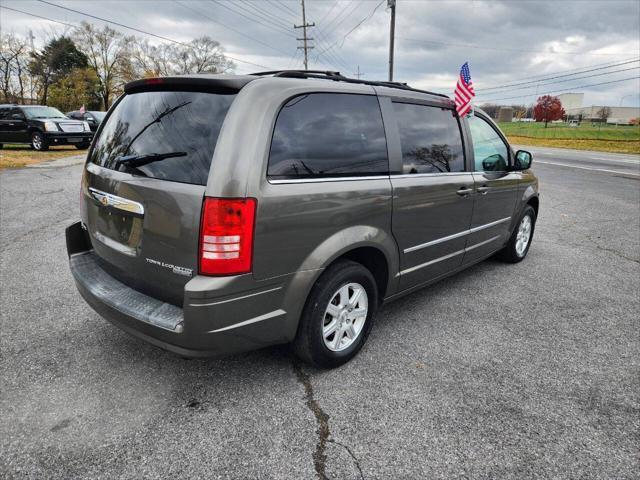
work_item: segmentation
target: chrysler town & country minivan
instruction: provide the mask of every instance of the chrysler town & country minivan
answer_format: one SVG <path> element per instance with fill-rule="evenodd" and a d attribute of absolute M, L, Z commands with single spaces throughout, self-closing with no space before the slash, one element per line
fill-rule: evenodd
<path fill-rule="evenodd" d="M 97 312 L 127 332 L 183 356 L 212 356 L 291 342 L 300 358 L 317 366 L 335 367 L 351 359 L 362 347 L 372 329 L 379 305 L 428 285 L 494 255 L 515 263 L 524 259 L 530 247 L 539 206 L 538 181 L 530 169 L 531 153 L 513 150 L 497 126 L 481 111 L 460 119 L 450 98 L 397 83 L 349 79 L 335 72 L 279 71 L 252 75 L 199 75 L 148 79 L 131 82 L 98 129 L 81 180 L 81 220 L 66 230 L 70 267 L 80 293 Z"/>

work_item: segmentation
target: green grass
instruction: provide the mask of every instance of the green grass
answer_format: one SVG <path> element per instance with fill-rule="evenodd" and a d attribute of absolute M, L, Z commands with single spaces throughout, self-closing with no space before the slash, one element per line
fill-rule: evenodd
<path fill-rule="evenodd" d="M 46 151 L 37 151 L 33 150 L 27 145 L 11 145 L 5 144 L 0 151 L 0 169 L 9 168 L 18 168 L 33 164 L 40 163 L 45 161 L 77 155 L 86 155 L 86 150 L 79 150 L 72 146 L 53 147 Z"/>
<path fill-rule="evenodd" d="M 507 122 L 500 122 L 499 126 L 512 144 L 535 146 L 540 146 L 609 152 L 640 154 L 640 126 L 622 126 L 608 125 L 594 126 L 589 122 L 583 122 L 579 127 L 571 127 L 564 123 L 549 123 L 546 129 L 543 123 Z"/>
<path fill-rule="evenodd" d="M 590 122 L 583 122 L 579 127 L 570 127 L 565 123 L 551 123 L 545 128 L 544 123 L 506 122 L 502 122 L 498 125 L 507 136 L 512 136 L 551 139 L 584 140 L 630 141 L 640 141 L 640 126 L 618 126 L 612 125 L 592 126 Z"/>

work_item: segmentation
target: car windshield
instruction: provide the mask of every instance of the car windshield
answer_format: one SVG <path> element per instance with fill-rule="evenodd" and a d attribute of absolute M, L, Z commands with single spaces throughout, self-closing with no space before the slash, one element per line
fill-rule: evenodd
<path fill-rule="evenodd" d="M 41 106 L 23 107 L 22 108 L 27 118 L 31 119 L 42 118 L 67 118 L 64 114 L 55 108 L 51 107 Z"/>
<path fill-rule="evenodd" d="M 90 111 L 89 113 L 95 118 L 100 121 L 102 121 L 106 115 L 106 112 L 96 111 Z"/>

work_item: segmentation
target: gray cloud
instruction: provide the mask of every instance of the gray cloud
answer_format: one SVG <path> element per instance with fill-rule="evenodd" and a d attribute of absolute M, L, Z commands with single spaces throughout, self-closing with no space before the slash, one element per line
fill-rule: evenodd
<path fill-rule="evenodd" d="M 396 79 L 418 87 L 451 93 L 461 63 L 469 61 L 475 85 L 479 90 L 536 76 L 640 57 L 640 1 L 623 1 L 417 1 L 397 0 Z M 302 33 L 292 28 L 294 22 L 300 23 L 300 2 L 287 0 L 259 0 L 254 2 L 198 0 L 164 1 L 87 1 L 58 1 L 62 5 L 182 41 L 201 35 L 208 35 L 220 41 L 232 57 L 272 68 L 301 68 L 301 54 L 294 38 Z M 315 39 L 315 48 L 310 55 L 310 68 L 339 70 L 351 76 L 359 65 L 366 79 L 386 79 L 389 19 L 385 1 L 365 23 L 343 38 L 356 24 L 372 13 L 379 0 L 333 0 L 319 1 L 307 0 L 307 20 L 318 25 L 309 32 Z M 585 103 L 618 105 L 623 96 L 625 105 L 640 105 L 640 81 L 634 80 L 577 90 L 586 92 Z M 33 0 L 2 0 L 4 5 L 75 24 L 88 18 Z M 30 29 L 37 35 L 52 28 L 49 22 L 3 10 L 0 19 L 1 30 L 23 34 Z M 640 69 L 538 87 L 539 93 L 640 75 Z M 479 101 L 518 96 L 524 97 L 505 101 L 529 103 L 534 100 L 536 87 L 528 89 L 498 91 L 479 97 Z M 260 68 L 237 61 L 237 73 L 246 73 Z M 639 67 L 637 62 L 625 67 Z"/>

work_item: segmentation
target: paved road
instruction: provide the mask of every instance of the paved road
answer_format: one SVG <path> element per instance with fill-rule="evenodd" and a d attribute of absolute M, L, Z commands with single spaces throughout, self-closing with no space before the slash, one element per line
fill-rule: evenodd
<path fill-rule="evenodd" d="M 522 148 L 530 151 L 534 156 L 534 163 L 538 164 L 553 165 L 559 167 L 569 168 L 592 171 L 603 173 L 623 174 L 633 177 L 640 177 L 640 155 L 634 154 L 621 154 L 556 148 L 534 147 L 523 146 Z"/>
<path fill-rule="evenodd" d="M 316 371 L 293 361 L 284 347 L 216 360 L 184 360 L 134 339 L 102 320 L 80 299 L 68 271 L 62 229 L 77 218 L 80 165 L 16 170 L 1 173 L 1 299 L 0 478 L 314 478 L 321 471 L 329 478 L 637 478 L 640 423 L 639 327 L 640 247 L 640 178 L 542 163 L 557 158 L 543 152 L 535 165 L 542 187 L 541 213 L 532 249 L 526 261 L 514 266 L 491 260 L 383 308 L 367 345 L 356 360 L 335 371 Z M 558 163 L 582 161 L 570 156 L 558 157 Z"/>

